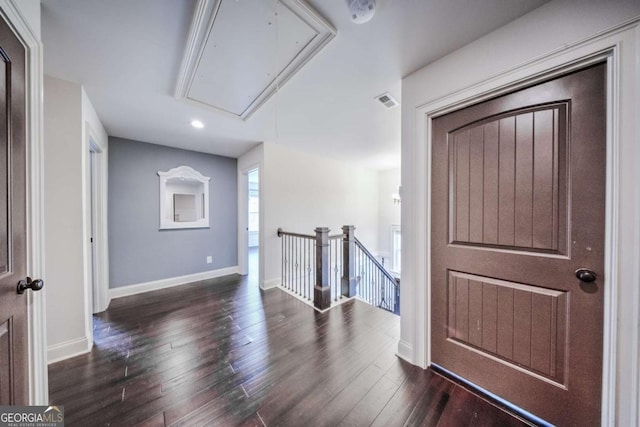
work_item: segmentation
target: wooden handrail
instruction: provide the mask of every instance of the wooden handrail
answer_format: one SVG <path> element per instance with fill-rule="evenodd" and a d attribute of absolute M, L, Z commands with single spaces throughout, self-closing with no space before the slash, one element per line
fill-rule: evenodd
<path fill-rule="evenodd" d="M 281 228 L 278 228 L 277 232 L 277 236 L 281 238 L 284 234 L 285 235 L 303 238 L 315 239 L 315 236 L 311 235 L 304 234 L 285 231 Z M 330 234 L 329 239 L 339 239 L 343 238 L 343 234 L 334 234 L 336 235 L 331 235 Z"/>
<path fill-rule="evenodd" d="M 314 239 L 317 238 L 313 235 L 309 235 L 291 232 L 284 231 L 282 228 L 278 228 L 277 233 L 278 238 L 283 236 L 283 235 L 296 237 L 308 239 Z"/>
<path fill-rule="evenodd" d="M 366 248 L 356 237 L 355 242 L 358 247 L 378 268 L 394 285 L 397 288 L 398 285 L 396 280 L 386 269 Z"/>

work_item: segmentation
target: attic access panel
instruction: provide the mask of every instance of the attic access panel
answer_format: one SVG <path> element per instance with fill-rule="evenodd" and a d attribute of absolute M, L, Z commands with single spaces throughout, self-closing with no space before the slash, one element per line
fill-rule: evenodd
<path fill-rule="evenodd" d="M 336 35 L 336 30 L 314 10 L 302 0 L 280 0 L 278 4 L 271 0 L 199 0 L 196 6 L 176 91 L 176 97 L 203 106 L 216 109 L 245 120 L 275 93 L 277 85 L 282 86 Z"/>

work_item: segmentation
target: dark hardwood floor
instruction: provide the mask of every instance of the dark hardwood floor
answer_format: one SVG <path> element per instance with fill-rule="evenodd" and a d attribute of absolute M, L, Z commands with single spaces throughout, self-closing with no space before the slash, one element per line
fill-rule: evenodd
<path fill-rule="evenodd" d="M 395 356 L 399 332 L 399 317 L 358 301 L 347 302 L 322 314 L 278 289 L 263 292 L 247 278 L 235 275 L 114 300 L 107 311 L 94 317 L 95 345 L 91 353 L 49 365 L 50 396 L 53 404 L 64 405 L 67 426 L 130 425 L 159 426 L 235 426 L 370 426 L 432 425 L 447 426 L 518 426 L 526 424 L 436 373 L 411 366 Z"/>

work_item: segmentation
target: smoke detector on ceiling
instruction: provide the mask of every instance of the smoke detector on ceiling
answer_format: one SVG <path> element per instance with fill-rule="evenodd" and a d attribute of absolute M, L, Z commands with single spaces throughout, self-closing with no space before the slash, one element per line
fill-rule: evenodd
<path fill-rule="evenodd" d="M 351 14 L 351 18 L 354 23 L 359 24 L 365 23 L 369 21 L 373 16 L 375 12 L 375 0 L 347 0 L 350 14 Z"/>
<path fill-rule="evenodd" d="M 390 109 L 399 105 L 398 101 L 391 95 L 387 92 L 375 97 L 375 99 L 376 99 L 386 107 Z"/>

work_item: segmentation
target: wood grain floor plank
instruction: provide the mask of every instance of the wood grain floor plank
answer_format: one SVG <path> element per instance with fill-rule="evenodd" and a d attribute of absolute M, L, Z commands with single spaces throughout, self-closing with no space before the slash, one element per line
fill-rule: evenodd
<path fill-rule="evenodd" d="M 433 375 L 428 385 L 414 407 L 413 410 L 404 424 L 408 426 L 414 425 L 429 426 L 436 426 L 439 422 L 445 407 L 449 404 L 450 395 L 456 385 L 437 375 Z"/>
<path fill-rule="evenodd" d="M 147 427 L 212 425 L 257 427 L 274 426 L 303 426 L 434 425 L 443 418 L 476 426 L 502 425 L 521 426 L 522 422 L 449 380 L 406 363 L 395 356 L 400 330 L 397 316 L 353 299 L 322 314 L 280 290 L 261 291 L 253 281 L 241 276 L 232 275 L 114 300 L 107 311 L 94 316 L 94 347 L 91 353 L 49 365 L 51 403 L 65 405 L 66 424 L 70 426 L 135 425 Z"/>
<path fill-rule="evenodd" d="M 479 399 L 478 397 L 469 393 L 463 389 L 454 387 L 449 396 L 447 404 L 443 406 L 441 415 L 436 425 L 440 427 L 456 426 L 463 425 L 468 425 L 474 416 L 474 409 Z"/>
<path fill-rule="evenodd" d="M 433 375 L 430 371 L 424 371 L 415 367 L 410 367 L 411 373 L 407 375 L 404 381 L 371 425 L 374 426 L 403 426 L 411 414 L 417 402 L 425 391 Z"/>
<path fill-rule="evenodd" d="M 356 427 L 364 425 L 367 426 L 372 424 L 385 406 L 391 399 L 398 389 L 399 385 L 383 376 L 353 407 L 345 417 L 337 425 L 344 427 L 352 426 Z"/>

